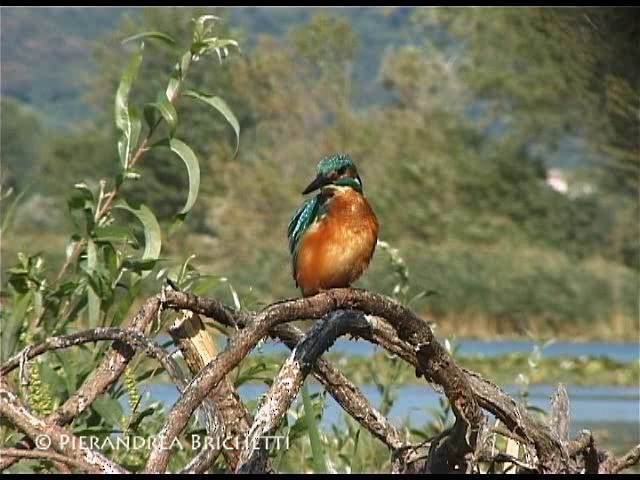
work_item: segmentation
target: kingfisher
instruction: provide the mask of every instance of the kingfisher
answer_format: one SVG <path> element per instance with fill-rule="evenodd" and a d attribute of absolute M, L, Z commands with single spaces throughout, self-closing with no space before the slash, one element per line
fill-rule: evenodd
<path fill-rule="evenodd" d="M 363 184 L 356 167 L 349 155 L 338 153 L 323 158 L 317 165 L 317 177 L 302 191 L 303 195 L 319 190 L 317 195 L 304 201 L 292 218 L 288 226 L 289 249 L 292 256 L 293 270 L 293 277 L 303 296 L 307 297 L 332 288 L 348 287 L 361 276 L 370 263 L 377 243 L 378 222 L 373 210 L 363 194 Z"/>

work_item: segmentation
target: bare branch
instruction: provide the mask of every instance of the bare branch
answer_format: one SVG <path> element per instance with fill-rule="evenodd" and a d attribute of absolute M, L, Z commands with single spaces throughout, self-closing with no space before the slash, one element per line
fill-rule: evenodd
<path fill-rule="evenodd" d="M 129 347 L 140 351 L 148 356 L 156 359 L 166 371 L 174 384 L 181 391 L 186 387 L 187 382 L 183 373 L 172 357 L 160 346 L 139 332 L 107 327 L 99 327 L 94 329 L 87 330 L 68 335 L 48 338 L 40 343 L 27 347 L 6 361 L 0 368 L 0 374 L 5 375 L 18 367 L 22 358 L 31 359 L 52 350 L 64 349 L 74 346 L 102 341 L 118 341 L 124 343 Z"/>
<path fill-rule="evenodd" d="M 88 408 L 93 402 L 99 396 L 121 376 L 135 352 L 128 344 L 116 341 L 108 352 L 89 380 L 63 404 L 54 412 L 47 417 L 47 421 L 60 426 L 66 425 Z M 131 322 L 129 329 L 134 331 L 143 332 L 147 329 L 152 320 L 159 310 L 162 298 L 158 295 L 146 301 Z M 0 471 L 4 470 L 17 461 L 13 456 L 9 458 L 0 458 Z M 19 445 L 20 448 L 30 448 L 34 445 L 26 440 Z"/>
<path fill-rule="evenodd" d="M 273 304 L 256 315 L 246 328 L 235 335 L 226 349 L 195 378 L 185 394 L 175 405 L 159 436 L 165 441 L 171 441 L 183 428 L 198 402 L 254 347 L 258 340 L 264 337 L 276 325 L 303 318 L 320 318 L 331 311 L 339 309 L 357 309 L 367 314 L 381 317 L 391 323 L 401 339 L 409 343 L 416 353 L 421 373 L 427 375 L 429 379 L 442 385 L 450 401 L 458 422 L 456 441 L 462 437 L 461 448 L 447 448 L 448 466 L 464 461 L 464 455 L 473 451 L 478 428 L 483 418 L 477 403 L 466 383 L 466 377 L 435 339 L 427 324 L 420 319 L 412 312 L 389 298 L 364 291 L 348 289 L 335 289 L 309 298 L 299 299 Z M 200 309 L 207 305 L 195 296 L 176 292 L 167 295 L 167 305 L 175 308 Z M 168 461 L 169 452 L 156 449 L 150 455 L 147 467 L 148 472 L 162 472 Z M 220 311 L 219 304 L 210 301 L 210 306 Z"/>
<path fill-rule="evenodd" d="M 498 454 L 493 455 L 483 454 L 479 456 L 479 461 L 489 463 L 491 464 L 496 463 L 509 463 L 515 466 L 519 467 L 524 471 L 520 472 L 508 472 L 511 473 L 536 473 L 537 470 L 535 466 L 531 465 L 520 460 L 510 455 L 500 452 L 496 453 Z"/>
<path fill-rule="evenodd" d="M 107 327 L 98 327 L 93 329 L 86 330 L 67 335 L 48 338 L 37 344 L 28 346 L 5 362 L 0 368 L 0 374 L 5 375 L 19 366 L 22 359 L 32 359 L 49 351 L 69 348 L 75 346 L 102 341 L 119 341 L 125 343 L 132 348 L 143 352 L 147 355 L 158 360 L 172 377 L 179 378 L 180 383 L 185 384 L 184 376 L 175 362 L 164 349 L 144 335 L 136 331 Z"/>
<path fill-rule="evenodd" d="M 241 416 L 238 433 L 247 431 L 250 418 L 227 376 L 265 336 L 269 336 L 290 346 L 292 354 L 282 367 L 264 400 L 249 431 L 250 439 L 257 439 L 275 430 L 309 373 L 313 373 L 344 410 L 391 449 L 394 472 L 415 472 L 422 467 L 427 472 L 477 472 L 481 461 L 512 463 L 522 469 L 556 473 L 609 472 L 616 473 L 640 461 L 640 444 L 622 457 L 616 458 L 596 449 L 594 439 L 588 431 L 572 442 L 568 441 L 569 407 L 567 392 L 560 386 L 553 399 L 550 413 L 553 425 L 541 423 L 498 387 L 474 372 L 460 368 L 437 341 L 427 324 L 405 307 L 384 296 L 352 289 L 336 289 L 307 298 L 277 302 L 258 312 L 238 311 L 213 300 L 170 290 L 147 301 L 132 322 L 130 329 L 96 329 L 62 337 L 54 337 L 27 348 L 0 366 L 0 373 L 5 375 L 29 359 L 50 350 L 103 340 L 114 340 L 114 344 L 91 379 L 62 407 L 45 421 L 31 415 L 17 398 L 2 404 L 2 413 L 30 438 L 35 431 L 32 423 L 38 420 L 40 428 L 60 434 L 65 431 L 60 426 L 86 409 L 96 397 L 117 380 L 137 349 L 161 361 L 183 394 L 172 408 L 148 458 L 146 472 L 164 473 L 171 451 L 160 447 L 172 443 L 184 428 L 196 408 L 204 406 L 209 436 L 234 422 L 234 418 L 224 418 L 211 399 L 219 399 L 229 415 Z M 429 443 L 430 451 L 423 463 L 416 450 L 397 429 L 368 402 L 360 390 L 330 363 L 320 357 L 341 334 L 362 338 L 379 345 L 414 366 L 418 376 L 422 376 L 438 391 L 446 394 L 456 418 L 455 425 Z M 172 332 L 194 376 L 188 386 L 170 356 L 142 333 L 162 307 L 185 310 L 212 318 L 220 323 L 237 327 L 226 348 L 217 355 L 198 316 L 192 315 L 194 331 Z M 487 438 L 481 407 L 490 412 L 505 426 L 499 433 L 515 439 L 530 453 L 524 462 L 512 455 L 495 456 L 485 453 Z M 258 441 L 258 449 L 247 448 L 242 453 L 236 470 L 240 472 L 264 472 L 268 450 Z M 100 461 L 108 469 L 122 469 L 105 458 L 87 457 L 54 445 L 56 453 L 82 463 L 89 469 L 96 469 Z M 219 452 L 203 450 L 185 467 L 184 472 L 204 472 L 211 466 Z M 301 319 L 319 319 L 306 334 L 286 323 Z M 7 455 L 0 462 L 0 469 L 14 462 L 19 457 Z M 1 395 L 8 398 L 10 390 L 3 382 Z M 50 458 L 61 470 L 65 463 Z M 24 453 L 21 458 L 38 453 Z"/>
<path fill-rule="evenodd" d="M 408 440 L 400 431 L 369 402 L 359 388 L 347 378 L 327 360 L 319 358 L 313 367 L 313 373 L 327 391 L 346 412 L 366 429 L 390 448 L 396 461 L 398 471 L 404 471 L 415 456 L 415 452 Z M 303 332 L 291 325 L 279 325 L 272 330 L 272 336 L 282 340 L 292 351 L 303 338 Z"/>
<path fill-rule="evenodd" d="M 620 458 L 612 458 L 606 461 L 604 467 L 604 473 L 608 473 L 615 474 L 632 467 L 640 463 L 640 443 L 634 447 L 628 452 Z"/>
<path fill-rule="evenodd" d="M 195 375 L 216 356 L 217 350 L 198 315 L 186 309 L 184 312 L 168 330 L 176 346 L 180 349 L 191 372 Z M 209 394 L 209 398 L 219 409 L 223 432 L 219 433 L 227 438 L 245 438 L 252 421 L 250 414 L 242 402 L 235 388 L 229 378 L 225 377 L 215 389 Z M 239 460 L 240 450 L 235 448 L 223 448 L 222 453 L 230 470 L 234 471 Z M 217 458 L 210 454 L 205 454 L 201 460 L 208 459 L 209 465 L 204 463 L 191 466 L 187 470 L 199 469 L 206 470 Z M 231 442 L 232 447 L 239 442 Z"/>
<path fill-rule="evenodd" d="M 562 384 L 559 384 L 551 400 L 551 406 L 549 414 L 550 418 L 550 424 L 558 437 L 563 442 L 569 442 L 570 422 L 570 409 L 569 398 L 566 390 Z"/>
<path fill-rule="evenodd" d="M 406 464 L 412 455 L 411 448 L 406 437 L 374 407 L 369 402 L 357 386 L 353 383 L 328 361 L 320 358 L 313 367 L 313 372 L 316 377 L 323 385 L 327 391 L 346 412 L 366 429 L 388 446 L 391 450 L 398 451 L 399 459 L 404 459 L 402 463 Z M 214 299 L 198 297 L 186 293 L 172 292 L 167 292 L 167 303 L 177 309 L 182 305 L 192 309 L 196 312 L 214 319 L 224 325 L 243 328 L 254 318 L 250 312 L 234 310 Z M 272 337 L 280 340 L 293 350 L 303 337 L 304 333 L 292 325 L 278 325 L 269 332 Z M 376 319 L 370 318 L 370 323 Z"/>
<path fill-rule="evenodd" d="M 160 363 L 180 392 L 184 390 L 187 384 L 184 374 L 170 355 L 161 347 L 139 332 L 114 328 L 97 328 L 63 336 L 49 338 L 35 345 L 29 346 L 22 351 L 12 357 L 0 367 L 0 374 L 5 375 L 18 366 L 23 358 L 30 359 L 43 354 L 48 351 L 67 348 L 88 343 L 113 340 L 126 344 L 129 348 L 136 349 L 155 359 Z M 215 404 L 210 400 L 206 400 L 202 406 L 209 436 L 220 435 L 219 429 L 223 424 Z M 32 448 L 32 443 L 22 443 L 21 448 Z M 12 462 L 8 465 L 0 465 L 0 470 L 5 470 Z M 51 420 L 47 419 L 47 424 L 54 424 Z M 3 457 L 3 461 L 8 461 L 8 457 Z"/>
<path fill-rule="evenodd" d="M 76 437 L 61 427 L 44 420 L 33 415 L 12 390 L 9 386 L 5 377 L 0 377 L 0 412 L 0 416 L 4 417 L 18 429 L 25 433 L 32 441 L 41 436 L 46 436 L 51 442 L 50 447 L 58 453 L 83 465 L 83 470 L 94 473 L 129 473 L 124 469 L 101 454 L 85 448 L 80 448 L 82 442 Z"/>
<path fill-rule="evenodd" d="M 99 396 L 121 376 L 135 352 L 129 345 L 116 341 L 90 379 L 55 412 L 48 417 L 49 421 L 61 426 L 69 423 L 92 404 L 95 399 Z M 145 332 L 158 312 L 161 304 L 160 294 L 146 301 L 130 324 L 129 329 L 134 331 Z"/>
<path fill-rule="evenodd" d="M 359 331 L 369 326 L 361 312 L 335 311 L 315 323 L 295 348 L 291 355 L 281 368 L 270 389 L 264 397 L 249 431 L 248 441 L 243 452 L 237 469 L 237 473 L 258 473 L 263 471 L 268 452 L 262 439 L 274 432 L 291 404 L 295 398 L 316 360 L 342 335 Z"/>
<path fill-rule="evenodd" d="M 219 450 L 204 447 L 196 456 L 195 455 L 180 472 L 180 474 L 203 474 L 211 467 L 220 454 Z"/>
<path fill-rule="evenodd" d="M 511 431 L 522 438 L 526 438 L 534 447 L 544 470 L 553 471 L 562 465 L 566 465 L 568 457 L 560 439 L 547 425 L 543 425 L 526 410 L 521 408 L 508 394 L 491 382 L 473 371 L 463 369 L 472 391 L 480 406 L 495 415 Z M 414 351 L 407 344 L 401 340 L 392 327 L 382 320 L 378 322 L 370 322 L 374 327 L 371 337 L 362 336 L 368 340 L 378 344 L 418 368 L 418 361 Z M 441 390 L 440 385 L 433 385 L 436 390 Z"/>
<path fill-rule="evenodd" d="M 6 458 L 8 457 L 18 459 L 38 459 L 50 461 L 55 464 L 59 464 L 71 466 L 83 471 L 92 472 L 95 470 L 90 466 L 83 462 L 49 450 L 26 450 L 14 448 L 8 448 L 6 449 L 0 449 L 0 458 Z M 71 473 L 67 468 L 63 473 Z"/>

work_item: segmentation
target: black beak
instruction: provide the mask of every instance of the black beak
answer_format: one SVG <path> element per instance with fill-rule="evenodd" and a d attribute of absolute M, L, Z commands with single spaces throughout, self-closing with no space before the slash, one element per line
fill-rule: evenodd
<path fill-rule="evenodd" d="M 324 186 L 330 183 L 330 179 L 329 181 L 325 176 L 319 175 L 303 190 L 302 194 L 304 195 L 307 194 Z"/>

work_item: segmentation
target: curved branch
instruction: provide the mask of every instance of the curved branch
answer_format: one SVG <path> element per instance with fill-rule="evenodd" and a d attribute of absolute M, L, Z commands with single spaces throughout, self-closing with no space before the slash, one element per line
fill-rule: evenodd
<path fill-rule="evenodd" d="M 171 442 L 182 431 L 194 409 L 212 389 L 216 387 L 220 380 L 244 358 L 260 339 L 266 336 L 272 328 L 280 324 L 300 319 L 318 319 L 332 311 L 342 309 L 355 309 L 367 314 L 382 317 L 393 325 L 402 340 L 409 343 L 416 353 L 421 374 L 441 385 L 449 399 L 457 420 L 456 437 L 458 448 L 448 448 L 447 468 L 453 465 L 464 466 L 464 456 L 473 451 L 476 437 L 483 417 L 477 402 L 469 390 L 465 375 L 435 339 L 428 325 L 408 309 L 386 297 L 369 292 L 349 289 L 335 289 L 309 298 L 291 300 L 270 305 L 255 316 L 246 329 L 240 331 L 233 337 L 225 350 L 196 376 L 183 395 L 173 407 L 159 435 L 161 442 Z M 147 463 L 147 472 L 163 472 L 168 462 L 169 452 L 156 447 L 152 452 Z M 176 298 L 182 298 L 188 305 L 179 305 L 180 309 L 191 309 L 188 304 L 191 299 L 193 308 L 197 308 L 198 297 L 171 292 L 165 305 L 176 308 Z"/>
<path fill-rule="evenodd" d="M 521 409 L 511 397 L 496 385 L 474 372 L 463 369 L 470 387 L 479 405 L 499 418 L 508 429 L 531 442 L 545 471 L 553 471 L 561 466 L 567 459 L 566 449 L 554 431 L 534 418 L 527 410 Z M 184 308 L 214 319 L 224 324 L 242 327 L 252 322 L 256 316 L 246 311 L 233 309 L 214 299 L 199 297 L 191 294 L 171 291 L 167 293 L 167 307 L 179 309 Z M 417 368 L 419 367 L 416 351 L 400 337 L 395 328 L 385 321 L 370 319 L 370 324 L 374 327 L 370 333 L 361 337 L 378 345 L 397 355 Z M 290 300 L 274 304 L 268 308 L 279 308 L 288 309 L 297 300 Z M 317 318 L 311 308 L 308 315 L 300 314 L 301 318 Z M 328 294 L 322 294 L 311 298 L 315 303 L 318 296 L 327 301 Z M 375 296 L 366 292 L 347 290 L 355 295 L 364 294 Z M 279 325 L 277 329 L 292 328 L 288 325 Z M 386 318 L 384 312 L 377 312 L 375 315 Z M 443 391 L 438 384 L 433 385 L 436 390 Z M 279 336 L 275 329 L 271 331 L 272 336 Z M 334 290 L 327 293 L 344 292 L 344 290 Z M 353 308 L 361 308 L 352 303 Z"/>
<path fill-rule="evenodd" d="M 216 408 L 205 398 L 244 358 L 263 337 L 271 336 L 287 344 L 294 352 L 282 367 L 251 428 L 251 438 L 257 438 L 275 429 L 307 375 L 312 372 L 348 413 L 392 449 L 395 471 L 406 471 L 409 464 L 416 465 L 415 449 L 393 425 L 369 404 L 358 388 L 328 362 L 320 357 L 338 336 L 349 333 L 377 344 L 414 366 L 418 376 L 422 376 L 449 399 L 456 421 L 448 432 L 432 444 L 424 469 L 430 472 L 465 472 L 482 456 L 478 443 L 484 419 L 481 408 L 493 413 L 513 435 L 535 449 L 533 464 L 540 472 L 569 472 L 581 470 L 578 453 L 587 469 L 616 473 L 640 461 L 640 444 L 620 459 L 596 451 L 589 434 L 571 443 L 565 437 L 567 424 L 555 429 L 538 421 L 497 386 L 474 372 L 460 368 L 436 340 L 428 325 L 411 311 L 386 297 L 361 290 L 335 289 L 312 297 L 275 303 L 256 313 L 233 309 L 214 300 L 174 291 L 167 291 L 148 300 L 132 321 L 130 330 L 98 329 L 50 339 L 27 348 L 0 366 L 0 373 L 4 376 L 25 361 L 49 350 L 101 340 L 114 340 L 113 346 L 89 381 L 57 411 L 44 421 L 30 414 L 0 378 L 0 394 L 3 398 L 0 412 L 31 438 L 37 433 L 36 427 L 62 435 L 65 431 L 61 426 L 86 409 L 93 400 L 117 380 L 137 349 L 158 359 L 169 373 L 176 367 L 177 386 L 184 391 L 170 412 L 147 461 L 146 472 L 164 472 L 171 453 L 160 446 L 171 444 L 184 428 L 195 409 L 204 406 L 209 434 L 221 426 Z M 192 311 L 212 318 L 221 323 L 239 327 L 224 350 L 198 372 L 188 385 L 167 353 L 142 334 L 162 307 Z M 61 450 L 62 444 L 53 445 L 59 454 L 74 459 L 95 470 L 101 462 L 113 472 L 121 467 L 91 451 L 88 458 L 74 451 Z M 238 471 L 261 471 L 266 452 L 265 448 L 254 451 L 244 450 Z M 190 472 L 202 470 L 216 453 L 202 451 L 184 469 Z M 286 323 L 297 320 L 321 318 L 306 334 Z M 6 456 L 0 462 L 0 470 L 15 462 L 18 456 Z M 558 398 L 556 408 L 558 416 L 566 409 Z M 597 464 L 590 465 L 594 452 L 598 457 Z"/>
<path fill-rule="evenodd" d="M 410 463 L 414 453 L 408 439 L 377 409 L 370 403 L 358 387 L 328 361 L 322 358 L 316 360 L 312 373 L 326 390 L 346 412 L 362 426 L 391 449 L 399 464 L 397 468 L 402 471 Z M 303 338 L 304 333 L 292 325 L 280 325 L 272 329 L 272 336 L 283 341 L 292 351 Z"/>
<path fill-rule="evenodd" d="M 102 341 L 119 341 L 125 343 L 130 347 L 144 352 L 145 354 L 158 360 L 173 379 L 186 386 L 186 382 L 182 372 L 171 356 L 160 346 L 141 333 L 136 331 L 110 327 L 98 327 L 67 335 L 50 337 L 34 345 L 28 346 L 7 360 L 0 368 L 0 374 L 5 375 L 18 367 L 23 359 L 32 359 L 49 351 L 69 348 L 75 346 Z"/>
<path fill-rule="evenodd" d="M 46 421 L 33 415 L 8 385 L 5 377 L 0 377 L 0 416 L 4 417 L 15 426 L 29 437 L 32 441 L 41 436 L 46 436 L 50 443 L 50 448 L 62 455 L 74 460 L 83 466 L 84 470 L 94 473 L 130 473 L 122 467 L 101 454 L 85 448 L 76 448 L 83 443 L 63 428 Z M 19 457 L 10 457 L 16 459 Z"/>
<path fill-rule="evenodd" d="M 633 466 L 638 464 L 640 461 L 640 443 L 634 447 L 628 452 L 620 458 L 613 458 L 605 463 L 604 472 L 614 474 L 618 473 Z"/>
<path fill-rule="evenodd" d="M 18 460 L 23 458 L 30 459 L 39 459 L 70 466 L 88 472 L 93 472 L 95 468 L 83 462 L 49 450 L 26 450 L 15 448 L 7 448 L 5 449 L 0 449 L 0 458 L 14 458 Z"/>
<path fill-rule="evenodd" d="M 347 333 L 352 333 L 369 327 L 361 312 L 335 311 L 315 323 L 295 348 L 276 376 L 271 387 L 264 397 L 249 431 L 248 440 L 240 457 L 237 473 L 256 473 L 263 472 L 268 451 L 262 439 L 274 432 L 299 391 L 316 360 L 341 336 Z"/>
<path fill-rule="evenodd" d="M 568 455 L 565 447 L 556 433 L 548 426 L 540 422 L 525 409 L 523 409 L 503 390 L 477 373 L 463 368 L 473 394 L 481 407 L 494 415 L 511 431 L 520 437 L 526 438 L 533 446 L 544 471 L 558 471 L 568 460 Z M 404 342 L 400 338 L 392 327 L 384 321 L 369 321 L 373 328 L 369 337 L 365 331 L 364 338 L 383 347 L 403 359 L 416 368 L 420 367 L 414 351 Z M 434 388 L 441 391 L 440 386 L 436 384 Z"/>
<path fill-rule="evenodd" d="M 125 343 L 116 341 L 90 379 L 55 412 L 48 417 L 49 421 L 61 426 L 69 423 L 92 404 L 95 399 L 99 396 L 122 375 L 128 363 L 134 355 L 135 351 Z M 162 301 L 161 295 L 156 295 L 145 302 L 131 322 L 129 330 L 140 332 L 145 332 L 151 323 L 152 319 L 158 314 Z"/>
<path fill-rule="evenodd" d="M 128 344 L 116 341 L 106 355 L 89 380 L 81 386 L 79 390 L 69 397 L 57 410 L 47 417 L 47 421 L 58 426 L 68 425 L 75 418 L 92 405 L 96 398 L 100 396 L 110 386 L 119 379 L 135 352 Z M 129 329 L 134 331 L 143 332 L 147 329 L 153 319 L 159 311 L 162 300 L 161 295 L 156 295 L 145 302 L 131 322 Z M 12 457 L 8 458 L 0 458 L 0 472 L 14 464 L 17 458 Z M 33 448 L 33 443 L 26 439 L 19 444 L 19 448 Z"/>
<path fill-rule="evenodd" d="M 182 474 L 203 474 L 209 469 L 221 453 L 217 449 L 203 448 L 197 455 L 193 457 L 179 473 Z"/>
<path fill-rule="evenodd" d="M 371 404 L 356 385 L 347 378 L 327 360 L 320 358 L 313 367 L 314 376 L 323 384 L 327 391 L 346 412 L 377 438 L 387 445 L 391 450 L 400 452 L 399 461 L 406 464 L 411 456 L 410 445 L 406 437 Z M 213 319 L 221 324 L 238 328 L 245 328 L 253 319 L 255 315 L 243 310 L 236 310 L 221 303 L 215 299 L 200 297 L 187 293 L 172 291 L 166 293 L 168 306 L 178 309 L 186 309 Z M 270 336 L 283 342 L 292 350 L 302 340 L 304 333 L 293 325 L 278 325 L 269 332 Z"/>
<path fill-rule="evenodd" d="M 52 350 L 63 349 L 88 343 L 92 343 L 100 341 L 117 341 L 134 351 L 138 350 L 155 359 L 161 364 L 178 390 L 182 393 L 188 384 L 184 374 L 173 358 L 160 346 L 139 332 L 135 331 L 116 328 L 99 327 L 94 329 L 78 332 L 68 335 L 49 338 L 35 345 L 29 346 L 6 361 L 0 368 L 0 374 L 5 375 L 20 365 L 22 361 L 36 357 Z M 210 399 L 206 399 L 202 405 L 208 433 L 212 437 L 220 433 L 219 429 L 224 425 L 219 416 L 219 411 Z M 0 470 L 7 469 L 9 465 L 0 465 Z M 22 447 L 32 448 L 32 444 L 23 444 Z M 56 425 L 51 420 L 47 419 L 46 423 Z M 6 456 L 2 460 L 10 460 Z"/>

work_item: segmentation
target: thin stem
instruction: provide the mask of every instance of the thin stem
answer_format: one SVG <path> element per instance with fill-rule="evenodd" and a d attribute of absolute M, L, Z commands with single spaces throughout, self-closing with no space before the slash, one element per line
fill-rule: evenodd
<path fill-rule="evenodd" d="M 56 281 L 60 281 L 70 267 L 77 259 L 81 252 L 85 242 L 85 240 L 80 240 L 75 244 L 71 254 L 67 258 L 64 263 L 61 269 L 58 273 L 56 277 Z"/>
<path fill-rule="evenodd" d="M 156 120 L 155 124 L 150 127 L 145 137 L 136 149 L 130 159 L 125 166 L 125 171 L 135 166 L 136 164 L 149 149 L 148 145 L 150 141 L 157 129 L 163 121 L 163 117 L 161 116 Z M 105 200 L 101 207 L 96 209 L 94 220 L 97 223 L 103 215 L 107 213 L 111 206 L 119 190 L 119 185 L 115 185 L 112 191 L 103 196 Z M 183 72 L 174 92 L 168 99 L 171 104 L 174 104 L 177 99 L 188 70 L 188 69 Z"/>
<path fill-rule="evenodd" d="M 26 450 L 14 448 L 7 448 L 5 449 L 0 449 L 0 457 L 5 457 L 33 459 L 41 459 L 63 464 L 80 469 L 84 471 L 93 471 L 93 468 L 88 468 L 87 464 L 83 462 L 49 450 Z"/>
<path fill-rule="evenodd" d="M 125 171 L 135 166 L 136 164 L 149 149 L 148 145 L 152 137 L 163 120 L 161 116 L 149 130 L 145 137 L 136 149 L 124 169 Z M 97 224 L 100 220 L 111 208 L 114 200 L 119 192 L 120 186 L 115 184 L 113 188 L 109 193 L 104 193 L 101 188 L 101 193 L 94 216 L 94 222 Z M 75 263 L 81 252 L 85 242 L 84 240 L 80 240 L 74 247 L 71 254 L 67 258 L 60 270 L 56 276 L 56 281 L 60 281 L 74 262 Z M 188 67 L 182 74 L 174 92 L 168 99 L 171 104 L 174 104 L 178 97 L 188 70 Z M 42 320 L 38 317 L 37 325 Z"/>

